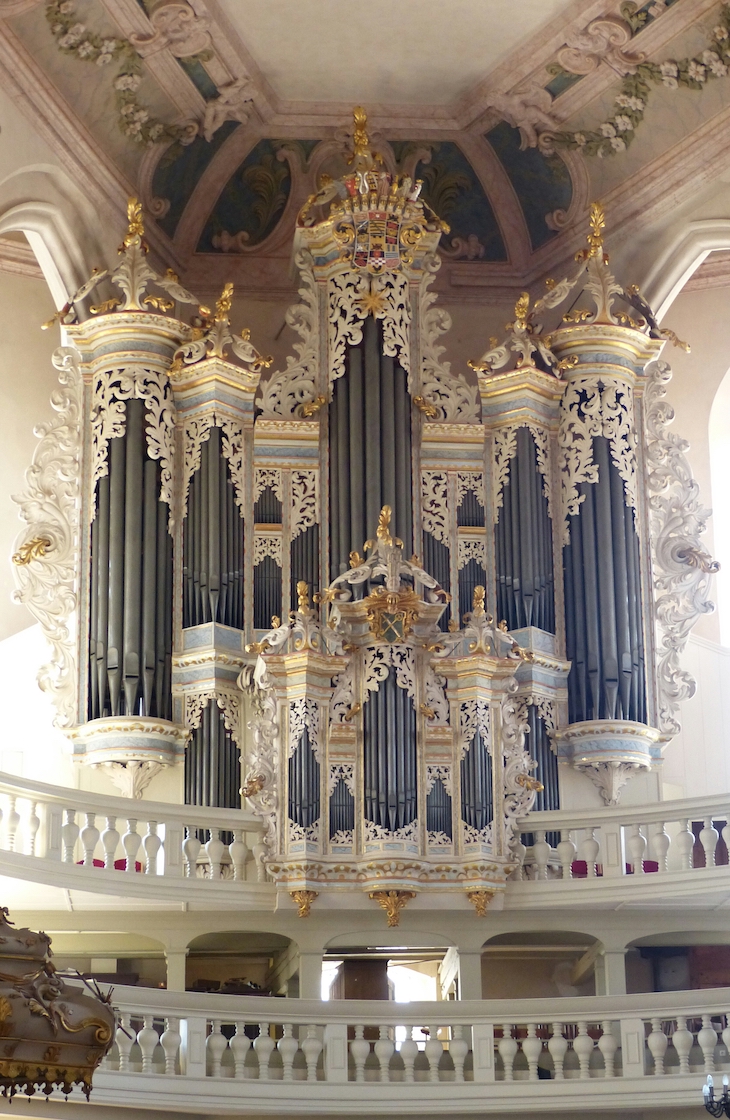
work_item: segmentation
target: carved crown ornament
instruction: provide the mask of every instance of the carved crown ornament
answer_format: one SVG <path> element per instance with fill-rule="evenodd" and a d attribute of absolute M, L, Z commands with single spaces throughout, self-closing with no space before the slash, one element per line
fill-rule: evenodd
<path fill-rule="evenodd" d="M 442 233 L 450 229 L 420 197 L 422 183 L 407 176 L 393 175 L 385 169 L 381 155 L 371 149 L 367 128 L 367 114 L 361 106 L 354 109 L 354 126 L 349 164 L 351 169 L 344 177 L 336 180 L 327 175 L 321 176 L 318 188 L 306 201 L 297 218 L 296 249 L 308 247 L 317 265 L 328 265 L 337 262 L 351 269 L 375 276 L 417 267 L 417 259 L 435 250 Z M 369 295 L 373 312 L 380 309 L 381 295 Z"/>

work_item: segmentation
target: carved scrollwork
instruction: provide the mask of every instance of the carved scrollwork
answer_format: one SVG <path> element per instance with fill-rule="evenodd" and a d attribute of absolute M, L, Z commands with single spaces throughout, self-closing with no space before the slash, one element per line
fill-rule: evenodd
<path fill-rule="evenodd" d="M 503 504 L 503 491 L 509 477 L 510 463 L 516 452 L 516 444 L 518 425 L 499 429 L 494 434 L 493 506 L 493 513 L 495 524 L 498 519 L 499 511 Z M 551 519 L 555 521 L 554 497 L 551 479 L 549 433 L 535 424 L 526 424 L 535 443 L 537 466 L 543 480 L 543 492 L 548 504 L 548 513 Z"/>
<path fill-rule="evenodd" d="M 279 727 L 277 719 L 277 706 L 272 684 L 264 659 L 259 656 L 254 670 L 252 688 L 244 675 L 239 676 L 238 684 L 249 691 L 253 699 L 254 715 L 247 725 L 252 733 L 253 742 L 248 759 L 248 767 L 242 789 L 251 789 L 247 798 L 253 810 L 261 816 L 264 824 L 263 842 L 269 853 L 273 853 L 276 845 L 276 824 L 279 804 L 278 789 Z"/>
<path fill-rule="evenodd" d="M 672 376 L 671 366 L 663 361 L 654 361 L 647 367 L 648 380 L 645 392 L 645 450 L 648 473 L 650 533 L 653 553 L 657 635 L 657 674 L 659 698 L 659 727 L 666 736 L 675 736 L 681 729 L 677 716 L 680 704 L 694 694 L 697 682 L 679 664 L 692 627 L 700 616 L 713 610 L 715 605 L 707 598 L 711 576 L 719 567 L 702 546 L 701 540 L 710 512 L 701 505 L 698 487 L 685 454 L 689 444 L 668 429 L 674 418 L 674 411 L 666 400 L 666 387 Z"/>
<path fill-rule="evenodd" d="M 145 400 L 147 425 L 145 430 L 148 454 L 151 459 L 160 461 L 160 500 L 172 506 L 172 478 L 174 454 L 174 412 L 172 395 L 167 378 L 151 368 L 133 367 L 101 371 L 94 377 L 90 417 L 92 434 L 91 507 L 91 519 L 95 516 L 95 489 L 98 479 L 108 474 L 108 444 L 110 439 L 125 435 L 126 410 L 124 402 L 130 399 Z"/>
<path fill-rule="evenodd" d="M 209 414 L 205 416 L 187 418 L 183 427 L 183 462 L 182 485 L 182 517 L 186 517 L 190 482 L 196 471 L 200 468 L 202 444 L 210 438 L 210 433 L 215 421 L 213 414 Z"/>
<path fill-rule="evenodd" d="M 292 472 L 291 481 L 291 501 L 290 534 L 292 540 L 319 520 L 318 497 L 318 472 L 314 470 L 297 470 Z"/>
<path fill-rule="evenodd" d="M 302 739 L 305 729 L 309 732 L 310 743 L 316 759 L 320 762 L 321 754 L 320 725 L 320 713 L 319 706 L 315 700 L 303 697 L 290 703 L 289 710 L 289 732 L 288 757 L 292 756 Z"/>
<path fill-rule="evenodd" d="M 474 493 L 479 504 L 484 508 L 485 506 L 484 477 L 482 472 L 469 471 L 463 472 L 459 471 L 456 475 L 456 504 L 457 508 L 461 505 L 466 494 L 470 492 Z"/>
<path fill-rule="evenodd" d="M 448 479 L 447 472 L 426 470 L 422 472 L 422 524 L 424 531 L 428 532 L 437 540 L 447 545 L 449 541 L 448 488 Z"/>
<path fill-rule="evenodd" d="M 426 702 L 427 707 L 435 714 L 429 721 L 430 726 L 445 726 L 449 724 L 450 720 L 449 704 L 446 695 L 445 688 L 446 682 L 444 677 L 437 675 L 431 666 L 427 665 L 424 672 L 424 683 Z"/>
<path fill-rule="evenodd" d="M 430 793 L 434 785 L 437 780 L 441 781 L 448 796 L 453 796 L 452 770 L 451 765 L 446 765 L 438 764 L 436 765 L 427 765 L 426 770 L 426 794 Z"/>
<path fill-rule="evenodd" d="M 254 567 L 261 563 L 267 556 L 272 558 L 279 567 L 282 567 L 283 557 L 282 539 L 280 535 L 271 535 L 258 532 L 254 534 L 254 540 L 253 563 Z"/>
<path fill-rule="evenodd" d="M 355 702 L 356 663 L 354 658 L 351 658 L 345 670 L 334 679 L 334 690 L 330 707 L 330 725 L 350 723 L 352 709 Z"/>
<path fill-rule="evenodd" d="M 329 766 L 328 787 L 328 794 L 330 797 L 341 779 L 350 793 L 354 796 L 355 790 L 355 768 L 354 764 L 346 763 L 336 763 Z"/>
<path fill-rule="evenodd" d="M 440 260 L 436 258 L 429 262 L 429 273 L 422 281 L 420 291 L 420 318 L 422 355 L 421 394 L 438 408 L 440 420 L 452 423 L 479 423 L 481 418 L 478 397 L 478 387 L 467 382 L 463 375 L 456 376 L 451 373 L 449 364 L 441 360 L 445 347 L 437 343 L 437 339 L 451 328 L 452 323 L 450 315 L 442 308 L 432 306 L 437 298 L 436 293 L 428 290 L 440 265 Z"/>
<path fill-rule="evenodd" d="M 293 418 L 299 406 L 315 397 L 319 360 L 318 299 L 317 283 L 311 266 L 312 257 L 307 251 L 300 251 L 295 258 L 295 266 L 299 269 L 302 286 L 299 290 L 302 302 L 294 305 L 287 310 L 285 318 L 287 325 L 297 333 L 302 341 L 293 345 L 297 356 L 289 356 L 284 371 L 274 372 L 261 387 L 261 395 L 258 401 L 264 418 Z"/>
<path fill-rule="evenodd" d="M 559 440 L 558 461 L 562 485 L 563 524 L 562 529 L 563 544 L 569 543 L 569 516 L 577 514 L 585 496 L 579 493 L 580 483 L 594 483 L 598 481 L 598 467 L 593 458 L 593 439 L 603 435 L 609 442 L 611 459 L 623 482 L 625 502 L 630 509 L 636 510 L 637 499 L 636 456 L 637 435 L 635 430 L 633 392 L 623 381 L 603 375 L 598 379 L 587 377 L 573 379 L 567 387 L 562 401 Z"/>
<path fill-rule="evenodd" d="M 274 468 L 256 468 L 254 476 L 253 501 L 257 501 L 264 489 L 270 488 L 278 499 L 279 501 L 283 501 L 282 473 L 280 469 Z"/>
<path fill-rule="evenodd" d="M 199 727 L 202 719 L 202 712 L 213 699 L 224 715 L 224 724 L 236 744 L 240 749 L 242 745 L 241 726 L 241 713 L 240 696 L 226 691 L 213 689 L 208 691 L 188 693 L 185 696 L 185 724 L 192 731 Z"/>
<path fill-rule="evenodd" d="M 51 660 L 39 670 L 38 683 L 41 689 L 50 694 L 56 709 L 55 724 L 62 728 L 73 725 L 77 718 L 75 699 L 76 673 L 75 643 L 71 623 L 77 604 L 77 573 L 79 566 L 79 498 L 83 386 L 75 348 L 63 347 L 54 352 L 52 361 L 59 374 L 60 387 L 51 395 L 51 404 L 57 416 L 50 422 L 35 429 L 39 440 L 26 476 L 26 489 L 13 499 L 25 524 L 15 547 L 19 552 L 29 539 L 43 537 L 51 543 L 28 563 L 14 567 L 18 588 L 13 594 L 13 600 L 26 606 L 38 621 L 51 648 Z"/>
<path fill-rule="evenodd" d="M 457 550 L 457 566 L 458 570 L 463 569 L 471 560 L 475 560 L 483 569 L 486 565 L 486 544 L 484 539 L 466 538 L 460 537 L 458 541 Z"/>
<path fill-rule="evenodd" d="M 491 716 L 488 702 L 480 698 L 462 701 L 459 707 L 459 725 L 458 740 L 459 760 L 463 757 L 478 731 L 488 751 L 491 751 Z"/>
<path fill-rule="evenodd" d="M 362 324 L 370 313 L 383 323 L 383 353 L 397 358 L 405 371 L 410 372 L 410 343 L 409 336 L 411 316 L 408 280 L 403 273 L 397 272 L 372 277 L 355 271 L 348 271 L 331 277 L 328 282 L 328 323 L 329 379 L 332 383 L 344 374 L 347 346 L 358 346 L 362 341 Z"/>
<path fill-rule="evenodd" d="M 501 746 L 504 770 L 504 818 L 507 836 L 513 831 L 517 818 L 526 814 L 533 806 L 539 785 L 532 777 L 532 772 L 537 766 L 525 749 L 525 736 L 529 728 L 523 714 L 524 710 L 516 697 L 519 682 L 513 677 L 506 682 L 505 693 L 500 706 L 501 724 Z"/>

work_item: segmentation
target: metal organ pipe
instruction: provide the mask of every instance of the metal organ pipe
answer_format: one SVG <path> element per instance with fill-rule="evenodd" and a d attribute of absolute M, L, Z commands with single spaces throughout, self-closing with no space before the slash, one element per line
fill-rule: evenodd
<path fill-rule="evenodd" d="M 642 619 L 640 597 L 640 550 L 632 513 L 625 503 L 623 482 L 610 458 L 608 443 L 604 437 L 595 437 L 594 456 L 599 468 L 598 483 L 581 483 L 580 492 L 583 496 L 579 514 L 570 518 L 570 541 L 564 550 L 567 655 L 573 664 L 568 679 L 570 722 L 601 719 L 622 719 L 646 722 L 645 675 Z"/>
<path fill-rule="evenodd" d="M 510 631 L 532 626 L 554 633 L 555 629 L 554 580 L 552 557 L 552 529 L 543 488 L 543 480 L 538 468 L 534 439 L 528 427 L 519 427 L 516 433 L 516 451 L 510 463 L 509 476 L 503 488 L 503 502 L 495 529 L 495 547 L 498 617 L 506 619 Z"/>

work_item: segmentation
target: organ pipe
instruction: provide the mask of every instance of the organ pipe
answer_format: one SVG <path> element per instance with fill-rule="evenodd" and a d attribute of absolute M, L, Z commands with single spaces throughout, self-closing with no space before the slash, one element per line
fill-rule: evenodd
<path fill-rule="evenodd" d="M 414 821 L 418 814 L 417 799 L 417 759 L 415 711 L 406 691 L 398 686 L 392 669 L 385 680 L 380 683 L 378 690 L 371 693 L 364 707 L 364 818 L 390 831 L 397 831 Z"/>

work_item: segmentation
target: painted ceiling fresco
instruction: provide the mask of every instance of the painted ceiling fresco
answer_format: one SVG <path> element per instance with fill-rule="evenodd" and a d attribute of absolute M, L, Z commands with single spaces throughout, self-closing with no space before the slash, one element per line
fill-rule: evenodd
<path fill-rule="evenodd" d="M 590 198 L 602 200 L 637 222 L 671 185 L 663 170 L 667 157 L 700 136 L 707 147 L 720 134 L 730 99 L 730 5 L 719 0 L 554 0 L 524 32 L 518 48 L 505 32 L 503 56 L 491 43 L 483 76 L 474 83 L 485 24 L 475 7 L 472 39 L 462 45 L 472 86 L 457 98 L 433 85 L 434 103 L 426 104 L 420 63 L 404 42 L 387 45 L 398 54 L 399 82 L 385 87 L 373 116 L 375 133 L 390 163 L 422 180 L 424 198 L 452 227 L 440 243 L 444 261 L 470 275 L 538 274 L 543 263 L 570 256 Z M 274 69 L 267 78 L 265 61 L 271 44 L 258 56 L 246 45 L 246 20 L 233 0 L 137 0 L 0 0 L 0 33 L 8 76 L 27 85 L 30 100 L 42 89 L 59 150 L 86 167 L 91 184 L 94 160 L 103 162 L 120 198 L 137 190 L 157 222 L 156 248 L 182 268 L 223 256 L 240 261 L 287 254 L 296 214 L 335 151 L 346 152 L 350 105 L 328 100 L 326 82 L 319 101 L 278 101 Z M 418 58 L 439 47 L 427 13 L 442 16 L 440 0 L 422 0 Z M 296 58 L 300 82 L 317 82 L 313 60 Z M 277 31 L 263 9 L 256 38 Z M 296 26 L 286 28 L 287 41 L 296 45 Z M 695 155 L 693 165 L 700 176 L 703 161 Z M 657 189 L 646 193 L 653 175 Z"/>

